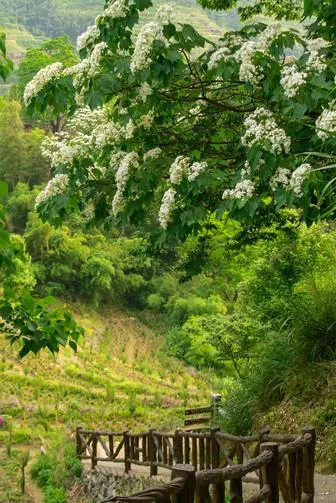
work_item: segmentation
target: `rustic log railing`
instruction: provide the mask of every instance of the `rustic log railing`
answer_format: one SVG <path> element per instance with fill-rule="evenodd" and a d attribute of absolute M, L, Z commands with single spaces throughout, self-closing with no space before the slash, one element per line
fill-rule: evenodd
<path fill-rule="evenodd" d="M 177 475 L 176 470 L 179 465 L 187 466 L 195 476 L 196 483 L 194 491 L 198 503 L 225 502 L 225 486 L 229 483 L 229 498 L 231 503 L 255 503 L 264 501 L 268 503 L 278 503 L 280 493 L 285 503 L 313 503 L 314 499 L 315 429 L 306 427 L 300 436 L 294 435 L 276 435 L 265 429 L 257 435 L 249 436 L 235 436 L 213 429 L 209 432 L 185 432 L 177 429 L 174 433 L 163 433 L 152 430 L 145 433 L 131 433 L 127 431 L 115 433 L 77 428 L 77 454 L 82 459 L 90 459 L 93 468 L 101 461 L 119 462 L 124 464 L 125 473 L 130 471 L 132 464 L 150 467 L 150 475 L 157 475 L 159 466 L 173 471 L 173 480 L 169 485 L 166 493 L 160 488 L 152 489 L 131 497 L 120 498 L 108 501 L 119 501 L 140 502 L 159 501 L 168 502 L 173 495 L 175 499 L 184 491 L 184 483 L 174 479 L 186 479 L 193 476 L 188 472 L 181 476 L 181 471 Z M 243 483 L 253 483 L 259 486 L 259 492 L 243 500 Z M 188 482 L 188 487 L 194 485 Z"/>

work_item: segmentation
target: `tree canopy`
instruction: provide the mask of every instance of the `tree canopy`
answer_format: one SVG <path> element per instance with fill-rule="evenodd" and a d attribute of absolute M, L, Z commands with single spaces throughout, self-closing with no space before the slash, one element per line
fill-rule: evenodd
<path fill-rule="evenodd" d="M 0 285 L 1 289 L 0 304 L 0 330 L 5 333 L 12 344 L 16 342 L 20 343 L 20 356 L 23 357 L 30 352 L 37 353 L 42 349 L 48 348 L 52 353 L 58 352 L 60 346 L 68 344 L 76 350 L 78 340 L 84 331 L 77 325 L 70 312 L 60 308 L 54 308 L 55 300 L 51 297 L 37 298 L 32 295 L 32 290 L 35 285 L 33 277 L 27 269 L 30 259 L 26 252 L 23 240 L 9 233 L 6 228 L 6 219 L 5 202 L 8 192 L 8 185 L 0 180 Z M 0 170 L 12 180 L 9 163 L 16 163 L 21 154 L 20 149 L 23 145 L 17 144 L 17 140 L 23 139 L 23 127 L 18 113 L 19 105 L 12 104 L 7 107 L 5 103 L 0 103 L 0 114 L 6 114 L 1 117 L 1 126 L 14 120 L 7 136 L 1 131 L 0 151 L 5 157 L 1 159 Z M 5 79 L 12 68 L 12 63 L 6 56 L 5 36 L 0 34 L 0 76 Z M 22 166 L 12 164 L 13 177 L 17 177 Z M 7 153 L 2 142 L 6 143 L 12 158 L 6 157 Z M 12 281 L 16 273 L 20 278 L 19 282 Z M 15 140 L 15 129 L 19 136 Z M 30 152 L 32 161 L 35 155 Z"/>
<path fill-rule="evenodd" d="M 334 168 L 336 116 L 335 105 L 335 61 L 332 42 L 319 38 L 309 38 L 296 30 L 284 28 L 282 24 L 249 23 L 240 32 L 227 32 L 217 44 L 207 41 L 189 25 L 173 24 L 171 7 L 161 5 L 154 20 L 138 29 L 139 13 L 151 5 L 150 0 L 138 0 L 134 3 L 124 0 L 120 2 L 108 2 L 102 16 L 77 40 L 81 63 L 65 70 L 61 63 L 55 63 L 38 73 L 26 89 L 25 98 L 29 111 L 42 110 L 49 106 L 71 115 L 67 133 L 47 141 L 43 150 L 57 173 L 37 200 L 40 214 L 55 221 L 73 210 L 89 212 L 93 222 L 103 222 L 107 225 L 145 222 L 154 217 L 163 231 L 156 236 L 159 243 L 168 235 L 182 237 L 195 229 L 213 214 L 220 218 L 225 214 L 250 225 L 276 218 L 283 207 L 297 208 L 306 224 L 334 215 Z"/>

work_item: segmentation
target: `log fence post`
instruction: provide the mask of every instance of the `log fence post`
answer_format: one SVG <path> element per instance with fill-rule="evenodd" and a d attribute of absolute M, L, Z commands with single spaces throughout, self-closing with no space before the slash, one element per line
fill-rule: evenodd
<path fill-rule="evenodd" d="M 302 435 L 310 434 L 312 438 L 311 442 L 304 448 L 303 453 L 303 480 L 302 484 L 303 494 L 303 501 L 306 503 L 314 503 L 314 497 L 315 492 L 314 483 L 315 459 L 316 433 L 315 428 L 311 427 L 307 427 L 302 430 Z"/>
<path fill-rule="evenodd" d="M 82 440 L 80 434 L 81 429 L 82 431 L 82 427 L 80 426 L 79 425 L 76 429 L 76 453 L 78 458 L 80 458 L 82 453 Z"/>
<path fill-rule="evenodd" d="M 171 480 L 181 477 L 185 479 L 185 483 L 184 487 L 182 491 L 176 495 L 176 503 L 194 503 L 195 494 L 196 486 L 196 481 L 195 468 L 190 465 L 176 464 L 172 471 Z"/>
<path fill-rule="evenodd" d="M 176 429 L 173 440 L 173 444 L 174 458 L 176 464 L 183 464 L 183 438 L 181 434 L 180 430 Z"/>
<path fill-rule="evenodd" d="M 216 434 L 220 431 L 220 427 L 216 427 L 211 429 L 210 437 L 211 441 L 211 469 L 219 468 L 221 464 L 220 446 L 216 438 Z M 214 484 L 213 503 L 221 503 L 225 501 L 225 485 L 224 481 L 221 481 Z"/>
<path fill-rule="evenodd" d="M 271 494 L 265 499 L 265 503 L 279 503 L 279 447 L 277 443 L 270 442 L 266 442 L 261 444 L 260 448 L 261 452 L 268 451 L 272 452 L 273 456 L 271 461 L 269 463 L 262 467 L 261 471 L 262 481 L 263 485 L 268 484 L 271 488 Z"/>
<path fill-rule="evenodd" d="M 131 469 L 131 456 L 130 439 L 128 430 L 123 432 L 124 444 L 124 459 L 125 473 L 129 473 Z"/>
<path fill-rule="evenodd" d="M 93 470 L 97 465 L 97 455 L 98 439 L 97 434 L 94 434 L 92 442 L 92 451 L 91 466 Z"/>
<path fill-rule="evenodd" d="M 158 472 L 158 468 L 156 464 L 155 464 L 157 460 L 157 451 L 156 446 L 154 440 L 154 430 L 150 428 L 148 438 L 148 455 L 150 463 L 150 476 L 156 476 Z"/>

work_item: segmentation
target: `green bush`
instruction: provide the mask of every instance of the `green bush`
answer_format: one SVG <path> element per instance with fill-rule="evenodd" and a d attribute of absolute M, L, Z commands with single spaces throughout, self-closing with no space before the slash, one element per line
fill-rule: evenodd
<path fill-rule="evenodd" d="M 44 494 L 44 503 L 67 503 L 67 496 L 66 489 L 62 487 L 47 486 L 45 489 Z"/>

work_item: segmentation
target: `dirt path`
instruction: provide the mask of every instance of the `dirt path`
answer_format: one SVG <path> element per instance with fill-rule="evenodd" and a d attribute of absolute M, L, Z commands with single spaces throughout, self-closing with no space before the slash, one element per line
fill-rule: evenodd
<path fill-rule="evenodd" d="M 316 491 L 315 503 L 336 503 L 336 474 L 330 475 L 326 475 L 316 474 L 315 479 L 315 493 Z"/>

